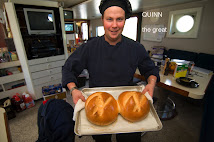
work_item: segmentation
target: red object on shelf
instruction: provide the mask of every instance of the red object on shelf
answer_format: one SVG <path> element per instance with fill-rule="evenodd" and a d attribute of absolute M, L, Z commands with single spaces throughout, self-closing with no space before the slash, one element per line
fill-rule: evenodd
<path fill-rule="evenodd" d="M 8 75 L 12 75 L 13 73 L 7 70 L 6 71 L 7 76 Z"/>

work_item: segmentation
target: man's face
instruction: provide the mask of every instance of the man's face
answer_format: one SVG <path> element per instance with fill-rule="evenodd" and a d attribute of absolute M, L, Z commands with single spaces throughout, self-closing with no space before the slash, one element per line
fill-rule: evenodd
<path fill-rule="evenodd" d="M 112 6 L 112 7 L 107 8 L 104 12 L 102 19 L 105 32 L 105 40 L 110 43 L 108 44 L 114 45 L 121 40 L 121 34 L 123 30 L 125 22 L 125 11 L 121 8 L 116 6 Z"/>

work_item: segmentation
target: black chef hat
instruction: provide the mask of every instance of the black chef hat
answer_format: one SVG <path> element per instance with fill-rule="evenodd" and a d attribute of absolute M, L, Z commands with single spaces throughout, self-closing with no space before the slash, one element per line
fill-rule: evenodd
<path fill-rule="evenodd" d="M 125 11 L 125 15 L 126 19 L 130 17 L 132 13 L 132 8 L 130 3 L 129 0 L 101 0 L 101 2 L 99 8 L 101 14 L 103 15 L 105 10 L 108 8 L 112 6 L 116 6 L 120 7 Z"/>

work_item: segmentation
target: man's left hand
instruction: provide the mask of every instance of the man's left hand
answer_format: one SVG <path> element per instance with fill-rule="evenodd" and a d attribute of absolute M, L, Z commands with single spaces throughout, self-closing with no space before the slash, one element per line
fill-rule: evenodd
<path fill-rule="evenodd" d="M 147 91 L 152 98 L 153 96 L 153 94 L 155 85 L 153 84 L 147 84 L 144 89 L 142 93 L 143 94 L 145 94 Z"/>
<path fill-rule="evenodd" d="M 151 75 L 150 77 L 149 75 L 148 82 L 148 83 L 145 87 L 142 93 L 143 94 L 145 94 L 147 91 L 152 98 L 153 96 L 154 88 L 156 84 L 157 77 L 153 75 Z"/>

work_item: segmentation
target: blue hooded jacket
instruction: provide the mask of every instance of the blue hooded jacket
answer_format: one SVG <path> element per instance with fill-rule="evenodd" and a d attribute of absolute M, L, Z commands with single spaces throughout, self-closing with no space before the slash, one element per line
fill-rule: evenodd
<path fill-rule="evenodd" d="M 64 100 L 51 99 L 44 105 L 42 104 L 39 109 L 38 114 L 38 118 L 39 136 L 37 142 L 74 142 L 75 135 L 74 132 L 74 124 L 75 124 L 72 118 L 73 118 L 73 111 L 74 111 L 71 105 L 64 101 Z"/>

